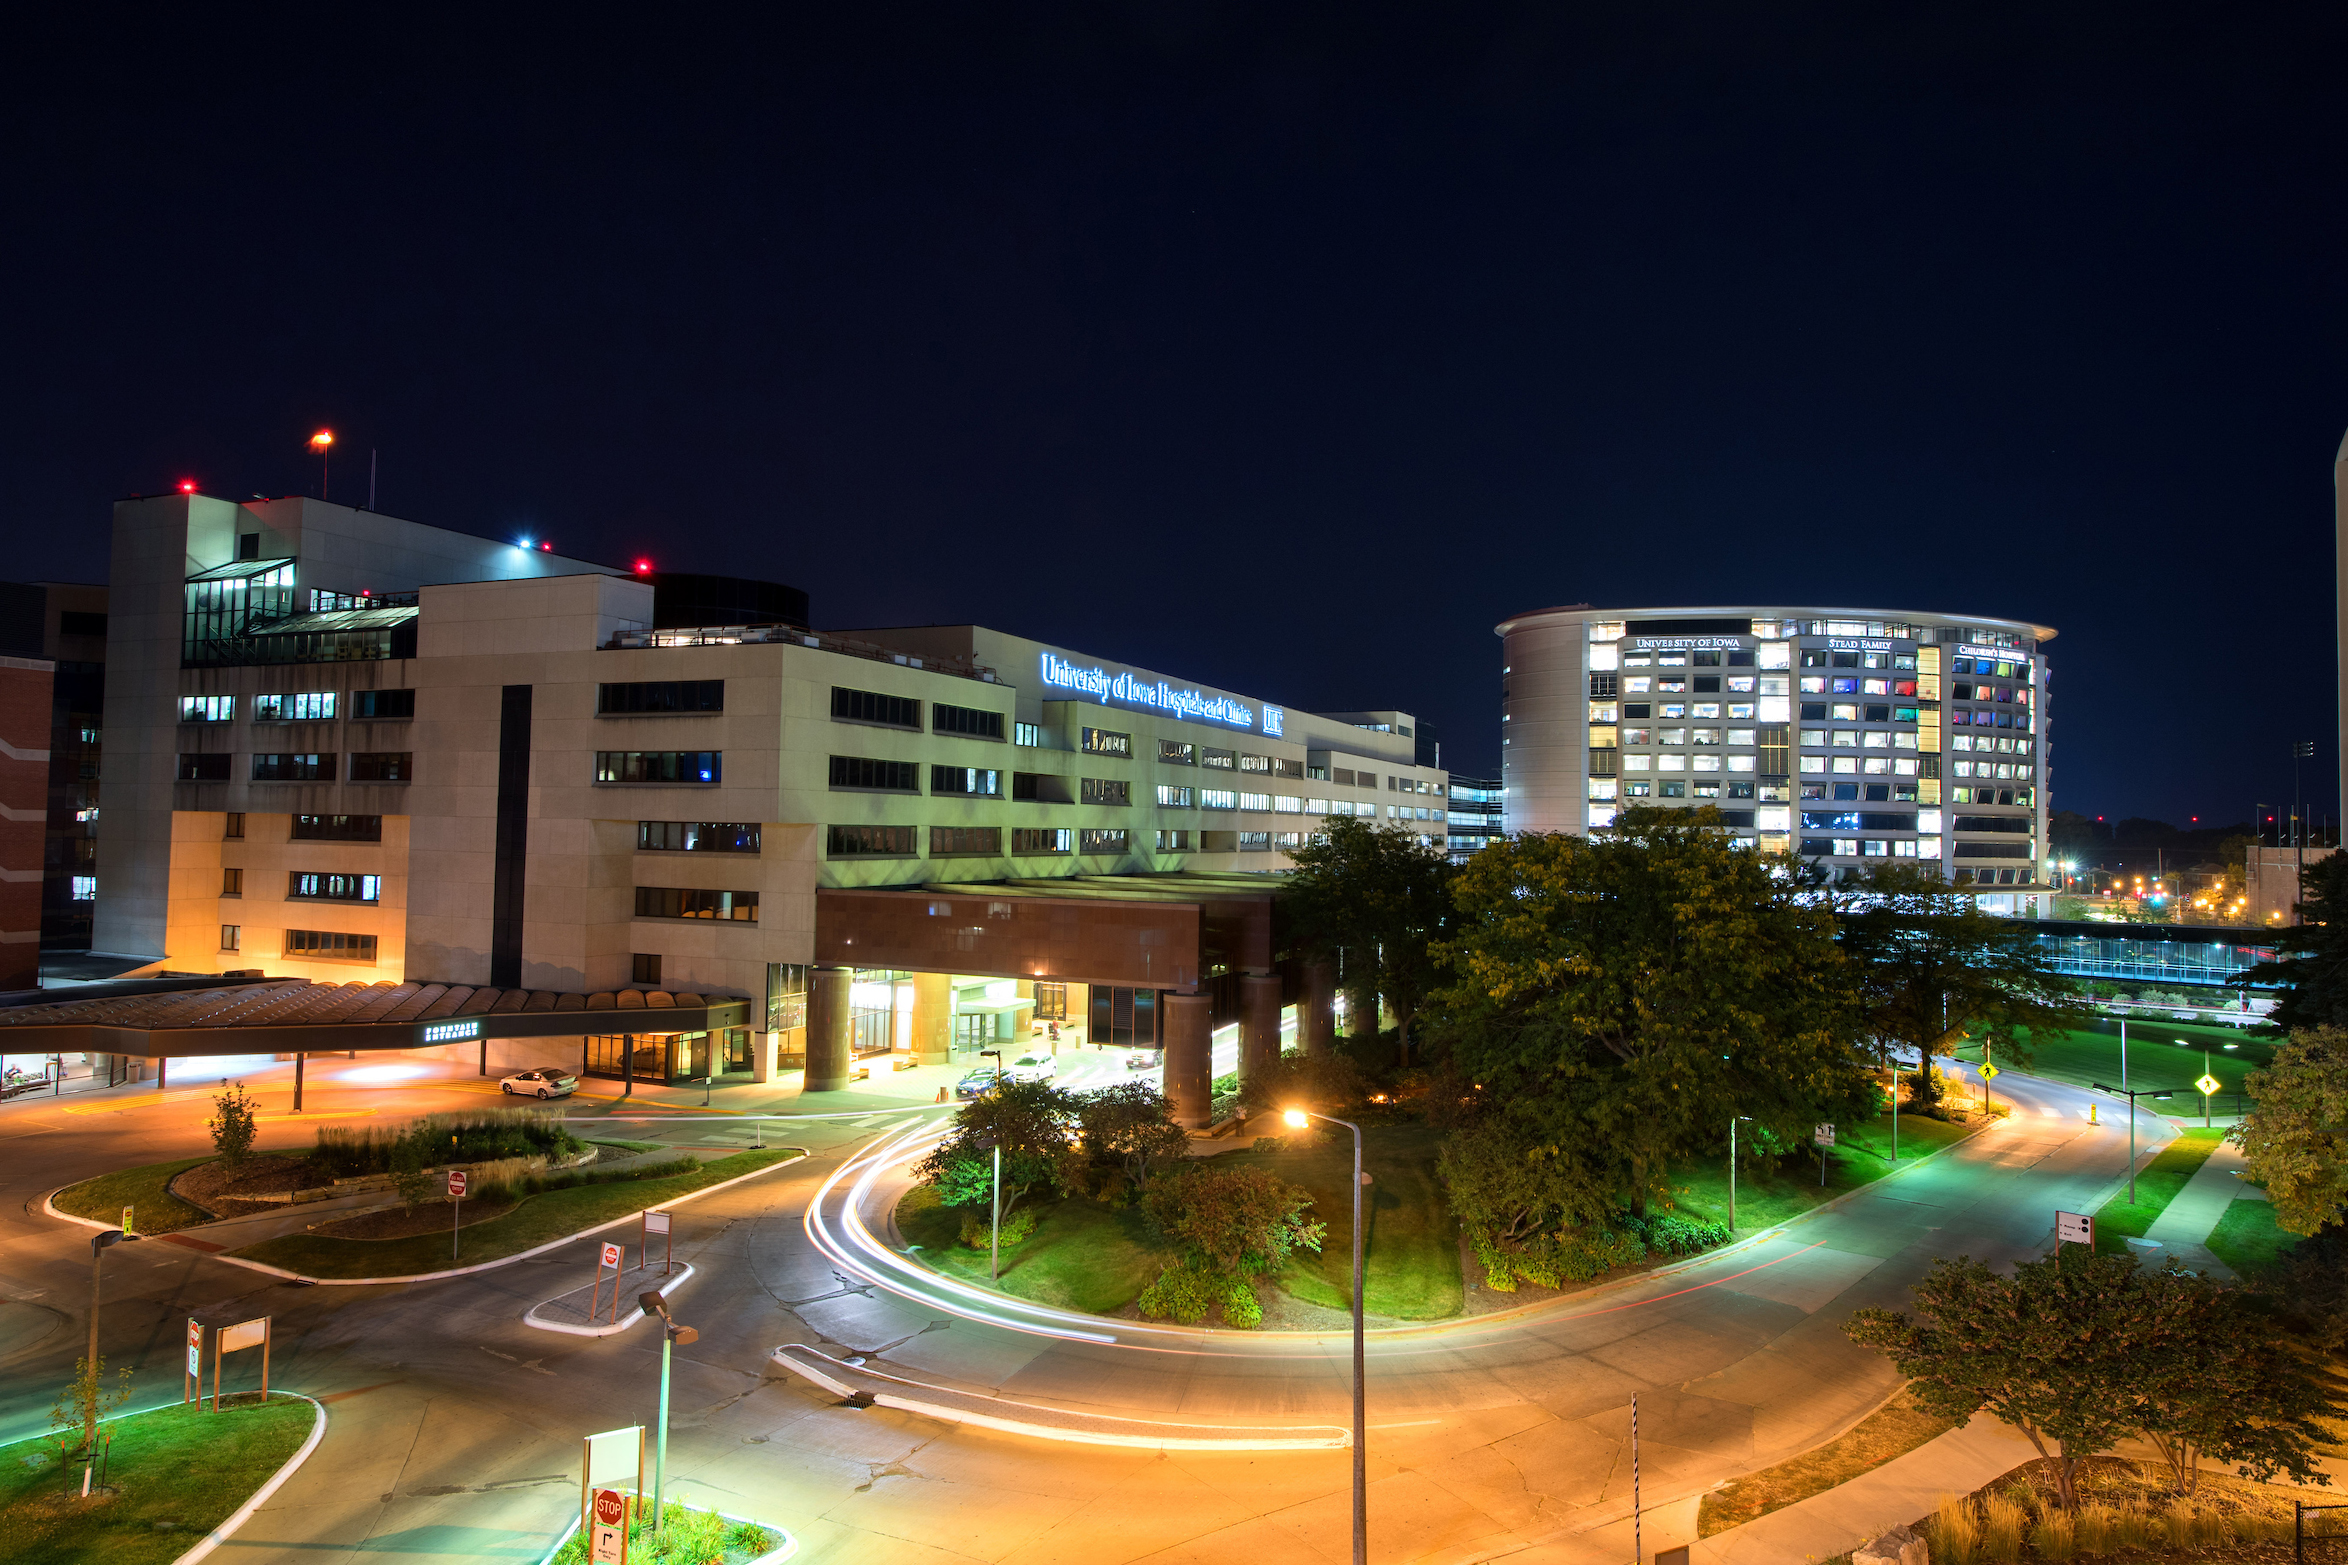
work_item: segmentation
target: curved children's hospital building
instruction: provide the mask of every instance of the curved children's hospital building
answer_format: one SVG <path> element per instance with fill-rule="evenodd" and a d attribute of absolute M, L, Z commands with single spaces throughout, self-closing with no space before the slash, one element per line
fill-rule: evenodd
<path fill-rule="evenodd" d="M 1936 861 L 1951 879 L 1982 888 L 1985 906 L 2034 915 L 2048 890 L 2045 873 L 2048 802 L 2050 685 L 2044 646 L 2057 631 L 2025 622 L 1949 613 L 1772 605 L 1603 609 L 1580 605 L 1527 612 L 1502 622 L 1503 791 L 1507 830 L 1579 833 L 1608 827 L 1627 804 L 1719 808 L 1732 834 L 1756 848 L 1858 869 L 1874 858 Z"/>

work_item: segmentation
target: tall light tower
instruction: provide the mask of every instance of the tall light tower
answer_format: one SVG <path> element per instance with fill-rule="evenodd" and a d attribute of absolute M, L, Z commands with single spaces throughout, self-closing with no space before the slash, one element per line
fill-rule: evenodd
<path fill-rule="evenodd" d="M 2348 824 L 2348 435 L 2344 437 L 2335 459 L 2335 558 L 2337 589 L 2336 609 L 2339 617 L 2336 621 L 2337 651 L 2341 679 L 2338 739 L 2339 780 L 2341 809 L 2338 819 Z"/>
<path fill-rule="evenodd" d="M 322 459 L 322 479 L 321 500 L 330 498 L 329 488 L 330 474 L 330 456 L 335 437 L 331 429 L 320 429 L 310 439 L 309 448 Z"/>

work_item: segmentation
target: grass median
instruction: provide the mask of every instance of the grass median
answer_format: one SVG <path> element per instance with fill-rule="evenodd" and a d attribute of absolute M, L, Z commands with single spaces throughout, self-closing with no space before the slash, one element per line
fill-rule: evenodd
<path fill-rule="evenodd" d="M 447 1232 L 383 1240 L 331 1238 L 307 1234 L 279 1236 L 231 1253 L 235 1256 L 319 1278 L 403 1277 L 506 1258 L 692 1192 L 805 1155 L 800 1148 L 771 1148 L 742 1152 L 705 1164 L 692 1174 L 574 1186 L 525 1197 L 507 1214 L 464 1228 L 461 1251 L 452 1263 Z"/>
<path fill-rule="evenodd" d="M 104 1470 L 110 1494 L 80 1499 L 81 1462 L 60 1459 L 56 1446 L 43 1438 L 0 1447 L 0 1559 L 56 1565 L 166 1565 L 233 1513 L 299 1449 L 315 1425 L 316 1408 L 302 1399 L 275 1395 L 265 1402 L 250 1396 L 226 1399 L 219 1412 L 175 1405 L 106 1421 L 102 1429 L 112 1435 Z"/>
<path fill-rule="evenodd" d="M 1137 1208 L 1115 1209 L 1084 1196 L 1064 1200 L 1023 1203 L 1019 1210 L 1035 1210 L 1036 1230 L 1025 1240 L 1002 1251 L 1001 1291 L 1042 1304 L 1092 1314 L 1114 1314 L 1135 1298 L 1175 1257 L 1151 1234 L 1148 1221 Z M 966 1209 L 942 1207 L 934 1189 L 922 1185 L 908 1192 L 895 1211 L 899 1230 L 924 1263 L 945 1274 L 984 1286 L 988 1284 L 989 1250 L 962 1246 L 958 1239 Z"/>
<path fill-rule="evenodd" d="M 2190 1084 L 2206 1069 L 2222 1084 L 2213 1106 L 2219 1112 L 2232 1112 L 2234 1094 L 2243 1091 L 2247 1074 L 2270 1063 L 2275 1042 L 2229 1027 L 2211 1027 L 2149 1016 L 2128 1018 L 2127 1083 L 2136 1088 L 2170 1088 L 2177 1094 L 2169 1101 L 2140 1100 L 2145 1107 L 2177 1115 L 2200 1114 L 2203 1101 Z M 2034 1034 L 2027 1038 L 2029 1061 L 2004 1060 L 2033 1075 L 2082 1087 L 2121 1084 L 2119 1024 L 2108 1017 L 2088 1029 Z M 1976 1061 L 1979 1048 L 1969 1046 L 1963 1058 Z"/>
<path fill-rule="evenodd" d="M 2224 1140 L 2225 1129 L 2188 1129 L 2160 1153 L 2134 1178 L 2136 1201 L 2132 1206 L 2125 1187 L 2097 1212 L 2095 1233 L 2097 1253 L 2128 1253 L 2127 1239 L 2143 1237 Z"/>
<path fill-rule="evenodd" d="M 1418 1123 L 1365 1127 L 1363 1167 L 1373 1182 L 1364 1193 L 1364 1313 L 1396 1320 L 1439 1320 L 1460 1314 L 1464 1301 L 1458 1226 L 1437 1173 L 1437 1152 L 1448 1133 Z M 1316 1217 L 1328 1225 L 1321 1251 L 1295 1254 L 1276 1280 L 1283 1291 L 1308 1304 L 1351 1310 L 1352 1141 L 1350 1131 L 1330 1130 L 1317 1146 L 1220 1154 L 1216 1166 L 1258 1164 L 1312 1193 Z"/>
<path fill-rule="evenodd" d="M 1949 1123 L 1905 1112 L 1898 1117 L 1898 1160 L 1892 1160 L 1892 1119 L 1882 1114 L 1869 1124 L 1838 1127 L 1837 1144 L 1827 1155 L 1824 1184 L 1820 1183 L 1818 1161 L 1813 1153 L 1790 1158 L 1781 1169 L 1771 1172 L 1747 1166 L 1738 1175 L 1736 1193 L 1736 1230 L 1741 1236 L 1789 1220 L 1971 1135 L 1989 1121 L 1977 1118 L 1966 1124 Z M 1729 1214 L 1729 1180 L 1724 1157 L 1674 1169 L 1675 1206 L 1693 1216 L 1725 1224 Z"/>
<path fill-rule="evenodd" d="M 135 1208 L 135 1227 L 139 1233 L 158 1234 L 212 1221 L 212 1215 L 168 1193 L 169 1181 L 184 1171 L 215 1161 L 214 1156 L 203 1156 L 120 1170 L 66 1187 L 50 1198 L 57 1210 L 90 1220 L 119 1224 L 125 1206 Z M 255 1152 L 255 1156 L 281 1155 L 300 1156 L 301 1151 L 279 1154 Z"/>
<path fill-rule="evenodd" d="M 2231 1202 L 2213 1231 L 2204 1242 L 2207 1249 L 2231 1270 L 2246 1279 L 2281 1259 L 2303 1237 L 2281 1228 L 2276 1221 L 2271 1201 L 2246 1195 Z"/>
<path fill-rule="evenodd" d="M 1832 1442 L 1764 1470 L 1727 1483 L 1703 1496 L 1698 1512 L 1698 1537 L 1707 1538 L 1841 1485 L 1914 1450 L 1956 1426 L 1954 1422 L 1917 1407 L 1911 1392 L 1903 1387 L 1888 1403 Z"/>

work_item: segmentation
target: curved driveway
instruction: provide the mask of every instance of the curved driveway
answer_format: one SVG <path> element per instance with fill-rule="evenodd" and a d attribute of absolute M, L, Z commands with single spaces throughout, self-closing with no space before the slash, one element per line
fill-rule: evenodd
<path fill-rule="evenodd" d="M 803 1218 L 822 1183 L 877 1137 L 921 1117 L 912 1111 L 790 1127 L 814 1157 L 680 1209 L 677 1251 L 702 1271 L 672 1302 L 702 1340 L 677 1356 L 671 1486 L 797 1532 L 811 1560 L 1097 1562 L 1346 1557 L 1348 1457 L 1344 1452 L 1178 1453 L 1062 1446 L 833 1401 L 768 1361 L 777 1344 L 807 1342 L 908 1378 L 1078 1409 L 1199 1422 L 1344 1422 L 1344 1340 L 1108 1326 L 1114 1345 L 1029 1335 L 889 1291 L 809 1244 Z M 1839 1325 L 1856 1307 L 1898 1303 L 1935 1254 L 2002 1260 L 2045 1248 L 2056 1209 L 2093 1210 L 2125 1172 L 2125 1128 L 2086 1123 L 2086 1092 L 2005 1074 L 1998 1089 L 2018 1104 L 2013 1119 L 1781 1231 L 1673 1273 L 1537 1309 L 1376 1335 L 1369 1360 L 1373 1552 L 1380 1560 L 1620 1560 L 1628 1554 L 1627 1402 L 1639 1395 L 1643 1500 L 1649 1510 L 1815 1444 L 1869 1410 L 1894 1384 L 1881 1359 L 1843 1342 Z M 575 1508 L 579 1435 L 649 1418 L 657 1390 L 657 1340 L 645 1329 L 593 1341 L 522 1326 L 529 1305 L 585 1280 L 588 1245 L 446 1283 L 306 1289 L 153 1241 L 111 1252 L 102 1332 L 107 1355 L 136 1362 L 141 1405 L 177 1398 L 180 1318 L 237 1303 L 277 1317 L 277 1381 L 322 1397 L 336 1421 L 318 1455 L 218 1558 L 231 1561 L 434 1560 L 535 1561 Z M 0 1438 L 34 1432 L 86 1329 L 87 1249 L 82 1232 L 37 1215 L 42 1192 L 104 1168 L 203 1149 L 199 1120 L 161 1105 L 81 1116 L 18 1104 L 0 1112 Z M 703 1123 L 646 1133 L 680 1146 L 722 1139 Z M 2146 1156 L 2169 1132 L 2147 1115 L 2140 1145 Z"/>

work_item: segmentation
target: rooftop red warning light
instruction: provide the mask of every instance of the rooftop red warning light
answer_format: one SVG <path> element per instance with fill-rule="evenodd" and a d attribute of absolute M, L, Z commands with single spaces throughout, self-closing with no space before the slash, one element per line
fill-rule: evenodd
<path fill-rule="evenodd" d="M 182 480 L 179 485 L 179 489 L 183 493 L 191 494 L 196 492 L 197 488 L 196 482 L 192 480 Z"/>

